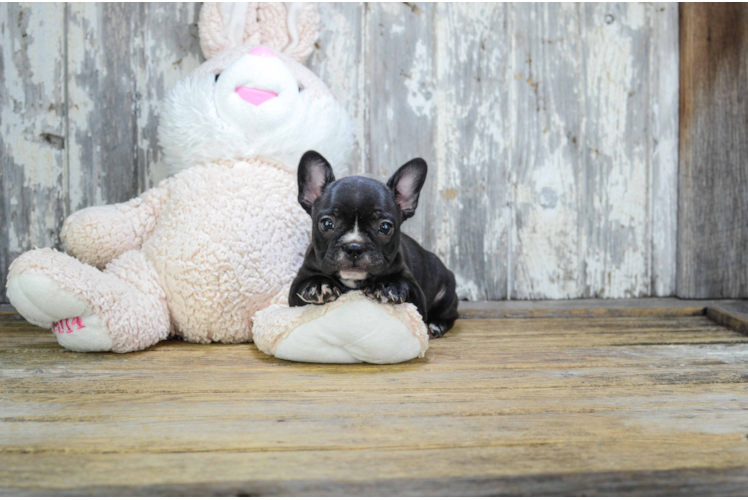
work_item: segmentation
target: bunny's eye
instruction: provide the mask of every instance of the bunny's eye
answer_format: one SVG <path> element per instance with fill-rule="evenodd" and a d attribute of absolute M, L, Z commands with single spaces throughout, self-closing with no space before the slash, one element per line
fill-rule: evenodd
<path fill-rule="evenodd" d="M 215 76 L 214 82 L 217 82 L 219 78 L 220 74 L 221 73 L 217 73 Z"/>

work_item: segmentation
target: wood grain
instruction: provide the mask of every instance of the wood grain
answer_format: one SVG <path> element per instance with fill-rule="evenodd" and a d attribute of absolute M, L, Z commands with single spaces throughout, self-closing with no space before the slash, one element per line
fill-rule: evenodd
<path fill-rule="evenodd" d="M 355 127 L 356 141 L 353 164 L 349 174 L 360 174 L 365 172 L 367 163 L 365 131 L 366 131 L 365 46 L 364 42 L 366 5 L 361 3 L 336 3 L 329 2 L 317 4 L 320 15 L 320 33 L 316 49 L 312 54 L 308 62 L 309 67 L 327 84 L 334 96 L 344 104 Z"/>
<path fill-rule="evenodd" d="M 433 233 L 430 229 L 434 208 L 438 202 L 433 172 L 436 158 L 435 136 L 436 114 L 436 77 L 435 42 L 438 35 L 434 29 L 437 5 L 431 4 L 377 3 L 367 6 L 366 33 L 366 82 L 368 107 L 365 139 L 369 173 L 385 181 L 401 166 L 412 158 L 421 157 L 432 167 L 421 193 L 416 215 L 404 225 L 404 230 L 427 247 L 433 248 Z"/>
<path fill-rule="evenodd" d="M 21 252 L 37 247 L 60 247 L 59 232 L 65 217 L 72 212 L 88 206 L 119 202 L 132 198 L 166 176 L 166 169 L 157 141 L 158 105 L 175 82 L 202 62 L 196 28 L 199 4 L 48 4 L 30 5 L 8 2 L 0 11 L 2 26 L 2 63 L 0 94 L 0 155 L 2 162 L 0 190 L 3 194 L 0 206 L 0 302 L 6 302 L 5 281 L 8 266 Z"/>
<path fill-rule="evenodd" d="M 650 282 L 647 252 L 635 251 L 646 241 L 649 209 L 648 182 L 649 157 L 647 147 L 637 147 L 638 143 L 647 144 L 647 124 L 649 104 L 647 97 L 648 65 L 647 36 L 638 36 L 646 27 L 646 7 L 642 4 L 585 4 L 581 22 L 585 26 L 582 45 L 585 105 L 585 124 L 581 133 L 585 168 L 581 199 L 583 217 L 581 238 L 585 251 L 582 273 L 586 295 L 599 297 L 648 295 Z"/>
<path fill-rule="evenodd" d="M 5 287 L 8 266 L 22 252 L 35 247 L 59 247 L 59 229 L 66 214 L 66 196 L 65 185 L 67 164 L 66 151 L 65 89 L 64 84 L 65 67 L 64 4 L 30 4 L 7 3 L 0 5 L 0 47 L 0 194 L 0 302 L 7 302 Z"/>
<path fill-rule="evenodd" d="M 358 142 L 352 172 L 385 178 L 411 157 L 422 156 L 431 167 L 416 216 L 404 229 L 443 258 L 458 276 L 460 295 L 471 300 L 670 296 L 675 290 L 678 86 L 678 13 L 673 5 L 572 4 L 328 4 L 319 4 L 323 29 L 309 65 L 343 102 L 354 120 Z M 11 93 L 38 83 L 9 78 L 17 47 L 52 47 L 57 61 L 36 69 L 33 75 L 46 75 L 49 106 L 21 110 L 3 100 L 2 136 L 4 161 L 0 273 L 4 273 L 12 258 L 31 247 L 56 245 L 63 216 L 86 206 L 124 201 L 162 179 L 167 173 L 157 141 L 158 106 L 171 85 L 201 62 L 196 29 L 198 3 L 174 4 L 77 4 L 31 7 L 9 4 L 1 11 L 8 21 L 24 9 L 48 23 L 35 37 L 23 37 L 19 30 L 4 30 L 4 77 Z M 7 145 L 19 144 L 20 130 L 37 141 L 47 156 L 33 164 Z M 54 149 L 53 144 L 57 135 L 64 139 L 64 149 Z M 39 9 L 57 9 L 57 14 L 35 15 Z"/>
<path fill-rule="evenodd" d="M 514 6 L 510 34 L 514 47 L 510 58 L 511 112 L 509 116 L 511 146 L 511 203 L 513 213 L 510 256 L 511 266 L 511 297 L 532 299 L 549 297 L 558 298 L 586 296 L 583 268 L 586 250 L 580 236 L 585 215 L 579 200 L 585 177 L 581 127 L 586 114 L 584 107 L 583 41 L 579 36 L 587 30 L 581 23 L 579 6 L 571 4 L 526 4 Z"/>
<path fill-rule="evenodd" d="M 68 28 L 68 63 L 69 153 L 70 169 L 69 193 L 71 212 L 89 206 L 126 201 L 163 179 L 167 173 L 157 142 L 158 105 L 176 82 L 202 62 L 195 24 L 199 10 L 196 4 L 123 4 L 87 3 L 70 5 Z"/>
<path fill-rule="evenodd" d="M 571 474 L 535 474 L 530 481 L 526 475 L 494 477 L 486 476 L 432 478 L 417 480 L 399 478 L 337 483 L 323 480 L 254 481 L 233 481 L 202 483 L 189 483 L 134 486 L 130 485 L 81 487 L 61 490 L 29 490 L 13 488 L 0 489 L 0 494 L 8 496 L 32 493 L 36 496 L 62 495 L 67 496 L 302 496 L 528 496 L 615 496 L 741 496 L 748 487 L 748 468 L 734 468 L 718 470 L 708 469 L 679 469 L 659 471 L 636 471 Z"/>
<path fill-rule="evenodd" d="M 297 495 L 311 492 L 445 494 L 461 484 L 466 492 L 549 492 L 552 484 L 571 495 L 586 492 L 733 492 L 744 483 L 748 452 L 745 436 L 747 337 L 713 323 L 707 316 L 461 320 L 445 338 L 432 342 L 425 358 L 394 366 L 298 364 L 270 358 L 251 345 L 195 345 L 171 340 L 144 351 L 125 355 L 72 353 L 59 347 L 50 333 L 30 326 L 10 313 L 0 316 L 0 489 L 3 494 L 89 494 L 230 492 Z"/>
<path fill-rule="evenodd" d="M 647 137 L 647 147 L 650 157 L 650 210 L 648 217 L 650 224 L 649 232 L 651 240 L 650 277 L 650 294 L 656 296 L 675 295 L 677 271 L 678 191 L 678 160 L 679 94 L 674 90 L 678 88 L 679 70 L 679 28 L 678 3 L 656 3 L 648 6 L 649 31 L 651 38 L 649 45 L 649 82 L 648 86 L 650 118 Z"/>
<path fill-rule="evenodd" d="M 510 56 L 510 48 L 505 30 L 501 29 L 507 25 L 508 6 L 497 4 L 452 3 L 439 6 L 435 30 L 437 34 L 437 65 L 438 73 L 436 121 L 437 127 L 436 145 L 437 161 L 430 171 L 435 187 L 428 195 L 432 200 L 433 211 L 428 214 L 428 228 L 433 236 L 431 246 L 457 276 L 460 296 L 474 300 L 484 297 L 504 298 L 508 296 L 511 213 L 507 188 L 510 165 L 507 161 L 511 144 L 507 139 L 511 121 L 507 119 L 510 103 L 507 63 Z"/>
<path fill-rule="evenodd" d="M 748 211 L 748 191 L 744 188 L 748 182 L 748 104 L 745 97 L 748 92 L 748 6 L 741 4 L 682 4 L 680 20 L 681 41 L 680 52 L 681 64 L 679 186 L 678 275 L 677 292 L 680 297 L 748 297 L 748 227 L 745 223 L 745 215 Z"/>

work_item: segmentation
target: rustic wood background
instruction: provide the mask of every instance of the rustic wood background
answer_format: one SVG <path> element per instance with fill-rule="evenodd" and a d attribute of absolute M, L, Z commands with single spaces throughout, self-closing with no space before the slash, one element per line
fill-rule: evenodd
<path fill-rule="evenodd" d="M 678 275 L 677 292 L 679 296 L 696 298 L 711 297 L 748 297 L 748 5 L 735 3 L 718 4 L 682 4 L 680 17 L 681 43 L 681 108 L 680 137 Z"/>
<path fill-rule="evenodd" d="M 415 155 L 424 157 L 432 167 L 417 216 L 405 228 L 443 258 L 460 279 L 462 296 L 471 299 L 508 299 L 667 296 L 676 293 L 678 225 L 679 21 L 677 4 L 413 4 L 320 4 L 323 29 L 310 65 L 347 106 L 357 127 L 359 147 L 355 171 L 387 174 Z M 0 64 L 0 155 L 3 160 L 0 181 L 0 279 L 4 284 L 6 268 L 18 254 L 36 246 L 59 246 L 59 230 L 66 215 L 85 206 L 125 201 L 162 179 L 166 172 L 156 136 L 159 103 L 175 82 L 202 62 L 195 26 L 200 4 L 7 4 L 0 6 L 2 57 Z"/>

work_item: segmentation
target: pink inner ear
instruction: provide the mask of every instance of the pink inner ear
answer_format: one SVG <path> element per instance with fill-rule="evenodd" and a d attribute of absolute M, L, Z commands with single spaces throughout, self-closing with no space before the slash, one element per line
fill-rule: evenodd
<path fill-rule="evenodd" d="M 412 205 L 415 187 L 415 178 L 412 176 L 404 175 L 399 181 L 396 186 L 396 197 L 395 195 L 396 202 L 403 210 L 407 210 Z"/>
<path fill-rule="evenodd" d="M 269 48 L 262 46 L 258 46 L 250 51 L 249 54 L 254 56 L 263 57 L 267 57 L 269 58 L 276 57 L 275 53 Z"/>

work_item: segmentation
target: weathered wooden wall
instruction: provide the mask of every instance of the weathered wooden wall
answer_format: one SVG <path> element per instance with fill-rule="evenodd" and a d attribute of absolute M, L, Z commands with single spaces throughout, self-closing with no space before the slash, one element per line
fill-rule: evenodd
<path fill-rule="evenodd" d="M 675 293 L 677 222 L 678 58 L 678 9 L 671 4 L 319 4 L 324 29 L 309 64 L 347 106 L 357 128 L 359 148 L 354 171 L 387 175 L 413 156 L 423 156 L 431 168 L 417 216 L 406 225 L 408 231 L 444 258 L 460 279 L 462 296 L 474 299 L 668 296 Z M 2 181 L 3 202 L 0 206 L 0 280 L 14 256 L 33 246 L 56 246 L 63 217 L 82 206 L 127 200 L 166 175 L 155 138 L 159 102 L 174 82 L 201 62 L 195 25 L 199 4 L 38 4 L 1 6 L 2 50 L 0 81 Z"/>
<path fill-rule="evenodd" d="M 681 4 L 681 87 L 679 227 L 679 261 L 677 292 L 682 297 L 748 297 L 748 5 L 736 3 L 716 4 Z"/>
<path fill-rule="evenodd" d="M 173 4 L 29 4 L 7 3 L 0 5 L 0 113 L 0 194 L 0 262 L 1 302 L 7 301 L 4 284 L 7 268 L 17 255 L 34 247 L 60 246 L 59 234 L 64 218 L 70 213 L 87 206 L 125 201 L 151 186 L 167 174 L 156 139 L 158 104 L 175 82 L 202 62 L 196 26 L 199 4 L 191 3 Z"/>

